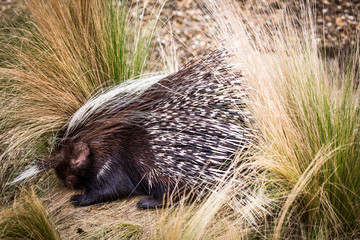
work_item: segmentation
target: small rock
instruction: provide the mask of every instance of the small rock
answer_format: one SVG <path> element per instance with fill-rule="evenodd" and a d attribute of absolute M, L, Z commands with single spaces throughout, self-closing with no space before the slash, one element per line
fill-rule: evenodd
<path fill-rule="evenodd" d="M 339 25 L 337 26 L 342 27 L 344 24 L 341 18 L 342 17 L 337 17 L 336 20 L 336 25 Z"/>

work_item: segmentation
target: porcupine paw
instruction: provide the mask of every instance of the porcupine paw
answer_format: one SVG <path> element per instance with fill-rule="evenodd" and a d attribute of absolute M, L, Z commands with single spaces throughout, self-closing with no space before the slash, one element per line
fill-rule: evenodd
<path fill-rule="evenodd" d="M 152 196 L 148 196 L 141 199 L 137 204 L 138 208 L 143 209 L 158 208 L 162 206 L 161 201 L 157 200 L 153 197 Z"/>
<path fill-rule="evenodd" d="M 91 204 L 88 200 L 85 194 L 76 194 L 78 195 L 73 195 L 70 199 L 71 202 L 76 206 L 87 206 Z"/>

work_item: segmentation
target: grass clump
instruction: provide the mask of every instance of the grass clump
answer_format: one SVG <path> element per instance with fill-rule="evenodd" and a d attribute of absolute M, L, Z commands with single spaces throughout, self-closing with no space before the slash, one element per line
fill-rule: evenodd
<path fill-rule="evenodd" d="M 354 49 L 347 64 L 334 64 L 334 60 L 326 59 L 319 54 L 316 35 L 310 7 L 304 5 L 299 13 L 283 11 L 283 15 L 276 19 L 275 24 L 262 27 L 253 23 L 251 19 L 247 19 L 245 14 L 236 11 L 231 2 L 226 0 L 218 2 L 212 1 L 203 2 L 209 7 L 219 27 L 218 32 L 220 37 L 234 54 L 234 62 L 241 64 L 241 70 L 247 73 L 248 82 L 251 87 L 250 104 L 257 125 L 261 134 L 259 148 L 264 154 L 258 160 L 258 164 L 268 172 L 269 190 L 270 197 L 277 199 L 277 210 L 273 213 L 270 230 L 266 235 L 274 240 L 289 237 L 315 239 L 327 239 L 350 238 L 359 233 L 360 211 L 360 179 L 357 175 L 360 171 L 360 135 L 359 131 L 360 121 L 360 105 L 359 74 L 355 66 L 359 64 L 359 49 Z M 260 16 L 253 12 L 254 19 Z M 255 0 L 253 4 L 261 4 Z M 242 20 L 246 18 L 247 24 Z M 296 19 L 296 14 L 301 17 Z"/>
<path fill-rule="evenodd" d="M 34 191 L 22 191 L 21 197 L 21 201 L 15 200 L 11 208 L 0 210 L 0 238 L 5 240 L 6 239 L 12 240 L 16 239 L 20 239 L 49 240 L 60 240 L 60 237 L 49 215 L 42 202 L 36 195 Z"/>
<path fill-rule="evenodd" d="M 137 76 L 150 69 L 149 54 L 152 48 L 152 35 L 158 18 L 157 13 L 161 9 L 155 9 L 150 13 L 149 20 L 145 25 L 140 19 L 145 13 L 145 8 L 139 9 L 124 2 L 93 0 L 76 1 L 64 0 L 56 1 L 36 0 L 22 1 L 28 15 L 27 19 L 18 24 L 12 23 L 12 26 L 2 28 L 0 38 L 0 117 L 0 141 L 1 145 L 0 160 L 0 183 L 3 187 L 1 191 L 2 196 L 11 189 L 5 185 L 32 160 L 36 162 L 47 156 L 55 134 L 92 93 L 100 88 L 114 85 L 130 78 Z"/>

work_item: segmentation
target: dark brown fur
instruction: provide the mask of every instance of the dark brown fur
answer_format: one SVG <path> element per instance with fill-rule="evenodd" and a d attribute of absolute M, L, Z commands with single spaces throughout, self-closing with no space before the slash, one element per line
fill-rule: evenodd
<path fill-rule="evenodd" d="M 84 194 L 75 195 L 71 198 L 75 205 L 79 206 L 83 206 L 106 201 L 111 201 L 119 198 L 128 197 L 134 195 L 153 195 L 158 198 L 146 198 L 139 203 L 139 207 L 144 208 L 160 207 L 164 193 L 152 193 L 147 181 L 147 174 L 150 169 L 143 169 L 146 165 L 150 166 L 154 161 L 152 154 L 147 142 L 147 134 L 145 129 L 135 125 L 114 126 L 110 123 L 106 123 L 98 122 L 89 127 L 85 134 L 77 139 L 67 140 L 63 141 L 53 153 L 52 161 L 56 162 L 55 172 L 63 185 L 70 188 L 77 189 L 85 189 Z M 165 192 L 168 186 L 160 187 Z M 143 160 L 147 164 L 136 164 Z M 109 164 L 106 170 L 102 170 L 106 164 Z M 163 182 L 167 185 L 167 181 Z"/>

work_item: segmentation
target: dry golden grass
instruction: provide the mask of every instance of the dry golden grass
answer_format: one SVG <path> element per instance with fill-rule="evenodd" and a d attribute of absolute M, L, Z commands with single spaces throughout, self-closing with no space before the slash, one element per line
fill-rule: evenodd
<path fill-rule="evenodd" d="M 273 190 L 268 193 L 283 200 L 278 201 L 279 209 L 274 214 L 273 220 L 274 228 L 268 236 L 277 239 L 295 234 L 299 238 L 339 238 L 343 235 L 349 236 L 358 230 L 359 217 L 360 183 L 357 174 L 360 170 L 359 159 L 359 144 L 360 136 L 358 130 L 360 119 L 359 99 L 360 95 L 358 87 L 359 75 L 356 71 L 356 64 L 359 64 L 359 51 L 355 48 L 348 63 L 344 63 L 345 69 L 331 63 L 319 55 L 310 6 L 303 5 L 299 27 L 289 19 L 291 12 L 283 11 L 283 16 L 279 16 L 275 25 L 267 28 L 252 28 L 251 19 L 247 19 L 247 25 L 243 20 L 245 15 L 229 1 L 204 1 L 210 10 L 218 27 L 218 39 L 222 40 L 234 54 L 234 62 L 246 73 L 250 89 L 250 106 L 261 134 L 259 145 L 264 154 L 258 161 L 258 165 L 269 171 L 269 179 L 274 181 Z M 249 14 L 256 19 L 257 13 Z M 295 222 L 300 227 L 291 226 Z"/>
<path fill-rule="evenodd" d="M 41 200 L 38 198 L 32 189 L 31 192 L 23 191 L 21 197 L 21 201 L 15 200 L 11 208 L 7 209 L 0 209 L 0 238 L 9 240 L 22 239 L 55 240 L 59 240 L 60 238 L 59 234 L 48 212 L 45 208 Z"/>
<path fill-rule="evenodd" d="M 38 162 L 48 155 L 55 135 L 74 112 L 98 89 L 116 84 L 150 70 L 148 54 L 151 49 L 152 37 L 160 9 L 152 9 L 152 14 L 146 24 L 141 21 L 139 17 L 135 17 L 127 12 L 130 7 L 140 16 L 144 13 L 144 9 L 138 9 L 134 6 L 119 5 L 113 1 L 90 0 L 78 1 L 63 0 L 59 1 L 31 0 L 22 2 L 30 17 L 23 23 L 19 23 L 17 28 L 11 27 L 1 29 L 0 42 L 0 78 L 0 141 L 2 151 L 0 157 L 0 185 L 4 186 L 8 182 L 30 162 Z M 6 195 L 2 200 L 6 201 L 7 195 L 13 188 L 5 187 L 1 189 L 1 195 Z"/>

